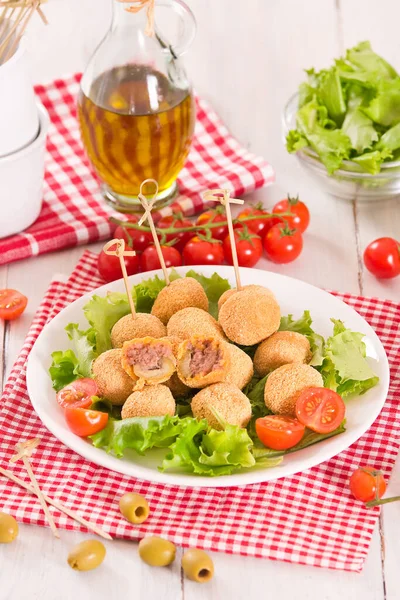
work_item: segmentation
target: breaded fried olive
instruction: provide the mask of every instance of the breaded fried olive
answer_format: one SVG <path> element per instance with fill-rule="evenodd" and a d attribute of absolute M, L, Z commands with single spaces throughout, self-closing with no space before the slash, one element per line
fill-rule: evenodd
<path fill-rule="evenodd" d="M 80 571 L 88 571 L 97 568 L 104 560 L 106 553 L 105 545 L 97 539 L 90 539 L 82 542 L 75 546 L 70 552 L 68 556 L 68 564 L 72 569 Z"/>
<path fill-rule="evenodd" d="M 211 580 L 214 574 L 214 565 L 212 560 L 208 554 L 202 550 L 198 549 L 189 549 L 183 554 L 181 563 L 183 571 L 188 579 L 198 582 L 203 583 Z"/>
<path fill-rule="evenodd" d="M 0 512 L 0 543 L 11 543 L 18 535 L 19 529 L 18 524 L 14 517 L 4 512 Z"/>
<path fill-rule="evenodd" d="M 195 279 L 191 277 L 186 277 L 172 281 L 160 291 L 152 307 L 152 314 L 159 318 L 162 323 L 166 325 L 171 317 L 176 313 L 181 310 L 188 307 L 196 307 L 208 312 L 209 304 L 207 296 L 201 284 Z"/>
<path fill-rule="evenodd" d="M 131 523 L 136 524 L 141 524 L 149 517 L 149 506 L 145 497 L 137 493 L 131 492 L 127 492 L 119 499 L 119 506 L 121 514 Z"/>
<path fill-rule="evenodd" d="M 151 536 L 142 539 L 139 543 L 139 547 L 138 548 L 141 559 L 150 566 L 167 566 L 174 561 L 176 553 L 176 546 L 171 542 L 158 536 Z"/>

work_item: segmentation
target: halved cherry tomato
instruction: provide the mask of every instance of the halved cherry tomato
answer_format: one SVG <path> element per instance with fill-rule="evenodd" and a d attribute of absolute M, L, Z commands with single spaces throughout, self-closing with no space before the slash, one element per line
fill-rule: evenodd
<path fill-rule="evenodd" d="M 19 317 L 24 311 L 27 305 L 28 298 L 16 290 L 12 289 L 0 289 L 0 319 L 7 320 L 13 320 Z"/>
<path fill-rule="evenodd" d="M 211 223 L 216 224 L 220 222 L 225 223 L 225 224 L 218 227 L 214 227 L 210 229 L 211 234 L 213 239 L 223 241 L 228 234 L 228 227 L 226 223 L 226 219 L 225 208 L 222 206 L 217 206 L 217 208 L 209 210 L 199 215 L 196 222 L 196 225 L 203 225 L 207 223 Z"/>
<path fill-rule="evenodd" d="M 284 416 L 270 415 L 256 420 L 256 433 L 260 440 L 265 446 L 275 450 L 286 450 L 296 445 L 303 437 L 305 430 L 305 426 L 296 419 Z"/>
<path fill-rule="evenodd" d="M 241 229 L 235 229 L 235 233 L 234 233 L 239 266 L 248 267 L 253 267 L 258 261 L 261 258 L 263 249 L 261 238 L 257 235 L 248 231 L 246 226 Z M 223 243 L 223 248 L 225 259 L 228 264 L 233 265 L 233 261 L 230 236 L 228 234 Z"/>
<path fill-rule="evenodd" d="M 81 437 L 86 437 L 92 435 L 105 428 L 107 424 L 109 415 L 103 412 L 77 407 L 69 407 L 65 409 L 65 417 L 67 424 L 73 433 Z"/>
<path fill-rule="evenodd" d="M 118 226 L 115 231 L 113 237 L 119 239 L 123 238 L 128 246 L 132 247 L 135 251 L 139 252 L 143 252 L 149 245 L 153 243 L 152 235 L 150 231 L 145 231 L 141 229 L 140 230 L 121 226 Z M 128 215 L 127 223 L 132 223 L 137 224 L 140 218 L 135 215 Z"/>
<path fill-rule="evenodd" d="M 88 408 L 92 403 L 92 397 L 98 395 L 98 387 L 95 381 L 89 378 L 81 378 L 69 384 L 59 391 L 56 396 L 56 400 L 62 408 L 75 407 Z"/>
<path fill-rule="evenodd" d="M 379 499 L 383 496 L 386 490 L 386 483 L 382 472 L 371 467 L 365 466 L 357 469 L 351 476 L 349 484 L 351 492 L 356 499 L 364 502 L 368 502 Z"/>
<path fill-rule="evenodd" d="M 378 278 L 387 279 L 400 275 L 400 243 L 393 238 L 385 237 L 376 240 L 369 244 L 365 250 L 364 255 L 364 262 L 367 269 Z"/>
<path fill-rule="evenodd" d="M 187 243 L 183 251 L 183 260 L 186 265 L 221 265 L 224 260 L 224 254 L 221 242 L 214 239 L 208 239 L 202 236 L 195 236 Z"/>
<path fill-rule="evenodd" d="M 98 257 L 98 270 L 100 275 L 107 283 L 122 278 L 122 274 L 120 262 L 117 256 L 107 254 L 103 251 L 101 251 Z M 129 275 L 133 275 L 139 272 L 140 263 L 138 254 L 133 256 L 124 256 L 124 261 L 128 276 Z M 132 249 L 127 246 L 126 249 L 128 250 Z M 115 248 L 114 244 L 111 248 Z"/>
<path fill-rule="evenodd" d="M 263 237 L 270 228 L 279 221 L 277 218 L 257 218 L 246 221 L 246 225 L 249 229 L 251 231 L 262 237 Z M 247 206 L 244 210 L 240 212 L 237 218 L 240 220 L 242 220 L 247 217 L 264 216 L 270 214 L 269 212 L 264 209 L 262 203 L 257 203 L 259 204 Z"/>
<path fill-rule="evenodd" d="M 164 229 L 173 227 L 176 228 L 182 228 L 193 227 L 193 223 L 187 219 L 185 219 L 181 213 L 170 215 L 171 216 L 162 217 L 157 223 L 157 229 Z M 193 236 L 195 232 L 192 229 L 192 231 L 176 233 L 174 234 L 166 234 L 166 241 L 170 242 L 175 239 L 176 241 L 173 245 L 180 253 L 186 244 Z"/>
<path fill-rule="evenodd" d="M 337 429 L 343 420 L 345 413 L 345 405 L 340 395 L 330 389 L 322 387 L 311 387 L 306 389 L 301 393 L 296 402 L 296 415 L 299 421 L 311 430 L 322 434 L 329 433 Z"/>
<path fill-rule="evenodd" d="M 265 253 L 270 260 L 279 264 L 285 264 L 291 262 L 297 258 L 301 253 L 303 246 L 302 234 L 296 230 L 291 230 L 281 224 L 276 224 L 267 233 L 263 239 Z"/>
<path fill-rule="evenodd" d="M 142 271 L 147 271 L 161 268 L 161 266 L 155 246 L 151 245 L 143 252 L 140 258 L 140 262 Z M 174 267 L 182 265 L 182 258 L 180 253 L 175 247 L 162 245 L 161 250 L 165 261 L 166 267 Z"/>
<path fill-rule="evenodd" d="M 301 201 L 300 201 L 298 196 L 292 197 L 289 196 L 274 205 L 272 213 L 292 213 L 292 215 L 283 217 L 290 229 L 296 229 L 303 234 L 309 225 L 310 219 L 309 211 L 306 205 Z"/>

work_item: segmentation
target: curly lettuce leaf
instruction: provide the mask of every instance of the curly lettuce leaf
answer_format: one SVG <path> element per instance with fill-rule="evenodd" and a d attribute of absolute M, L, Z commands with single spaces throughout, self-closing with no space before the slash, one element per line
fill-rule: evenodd
<path fill-rule="evenodd" d="M 373 51 L 369 41 L 364 41 L 346 51 L 346 59 L 353 65 L 363 71 L 374 74 L 387 79 L 394 79 L 398 77 L 396 70 L 384 59 Z"/>
<path fill-rule="evenodd" d="M 372 120 L 367 117 L 361 110 L 357 109 L 347 113 L 342 126 L 342 130 L 350 139 L 353 150 L 360 154 L 366 150 L 372 147 L 373 143 L 377 141 L 379 137 L 377 132 L 374 127 Z"/>
<path fill-rule="evenodd" d="M 143 281 L 139 284 L 135 285 L 133 289 L 133 297 L 135 301 L 135 305 L 138 312 L 146 313 L 150 313 L 155 300 L 160 292 L 165 286 L 165 281 L 157 276 Z"/>
<path fill-rule="evenodd" d="M 304 148 L 309 146 L 308 142 L 305 136 L 301 134 L 298 130 L 290 130 L 287 135 L 286 140 L 286 147 L 289 153 L 294 153 Z"/>
<path fill-rule="evenodd" d="M 322 71 L 319 79 L 318 96 L 320 101 L 327 109 L 330 118 L 334 120 L 339 127 L 343 121 L 346 110 L 346 105 L 343 91 L 337 69 L 333 68 L 326 71 Z"/>
<path fill-rule="evenodd" d="M 72 341 L 74 352 L 78 362 L 78 367 L 77 367 L 79 374 L 83 377 L 91 377 L 91 368 L 93 360 L 95 359 L 97 355 L 94 349 L 96 342 L 96 335 L 94 329 L 90 328 L 85 331 L 80 331 L 78 324 L 70 323 L 65 329 L 70 340 Z"/>
<path fill-rule="evenodd" d="M 385 150 L 390 153 L 400 148 L 400 122 L 386 131 L 381 137 L 378 143 L 376 144 L 375 149 L 383 151 Z"/>
<path fill-rule="evenodd" d="M 69 349 L 65 351 L 56 351 L 51 354 L 52 359 L 52 363 L 49 369 L 49 373 L 52 381 L 52 386 L 57 392 L 80 376 L 79 371 L 79 362 L 73 351 Z"/>
<path fill-rule="evenodd" d="M 367 172 L 372 174 L 376 174 L 380 172 L 382 163 L 388 158 L 392 158 L 391 152 L 385 149 L 381 151 L 375 150 L 363 154 L 357 157 L 352 158 L 353 161 L 358 164 L 360 168 Z"/>
<path fill-rule="evenodd" d="M 215 272 L 211 277 L 207 277 L 192 270 L 191 270 L 186 273 L 186 277 L 191 277 L 197 280 L 202 286 L 209 300 L 209 311 L 216 319 L 218 315 L 218 301 L 221 295 L 231 287 L 227 279 L 222 278 Z"/>
<path fill-rule="evenodd" d="M 130 313 L 129 303 L 126 294 L 116 292 L 112 292 L 103 297 L 94 294 L 83 309 L 85 316 L 92 327 L 94 331 L 95 341 L 95 352 L 99 354 L 111 348 L 111 330 L 114 324 L 121 318 Z"/>

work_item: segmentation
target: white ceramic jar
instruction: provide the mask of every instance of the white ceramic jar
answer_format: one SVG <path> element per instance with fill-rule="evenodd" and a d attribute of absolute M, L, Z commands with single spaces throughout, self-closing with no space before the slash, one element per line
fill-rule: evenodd
<path fill-rule="evenodd" d="M 0 239 L 24 230 L 34 222 L 39 215 L 42 204 L 46 141 L 50 120 L 46 109 L 37 101 L 35 105 L 35 111 L 38 116 L 39 124 L 39 132 L 33 142 L 16 152 L 0 158 Z"/>

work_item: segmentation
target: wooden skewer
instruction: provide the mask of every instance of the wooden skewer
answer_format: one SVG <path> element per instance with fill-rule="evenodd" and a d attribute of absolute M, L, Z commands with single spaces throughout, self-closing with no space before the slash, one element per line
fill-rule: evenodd
<path fill-rule="evenodd" d="M 17 454 L 11 458 L 10 462 L 15 462 L 22 459 L 32 483 L 34 491 L 37 496 L 53 533 L 56 538 L 60 538 L 59 533 L 54 521 L 35 476 L 30 463 L 29 458 L 34 450 L 41 441 L 38 437 L 23 443 L 18 443 L 16 446 Z"/>
<path fill-rule="evenodd" d="M 139 227 L 147 220 L 149 224 L 157 253 L 163 272 L 166 285 L 170 285 L 170 280 L 168 272 L 162 252 L 151 212 L 158 195 L 158 184 L 156 180 L 152 179 L 146 179 L 141 183 L 140 190 L 138 197 L 145 211 L 138 223 Z M 149 202 L 142 191 L 144 186 L 149 183 L 154 183 L 156 190 L 152 198 Z"/>
<path fill-rule="evenodd" d="M 242 288 L 237 254 L 236 244 L 232 219 L 231 209 L 230 204 L 244 204 L 243 200 L 230 197 L 230 191 L 226 189 L 214 189 L 208 191 L 203 194 L 204 200 L 209 201 L 220 202 L 225 208 L 231 247 L 236 283 L 236 287 L 239 292 Z"/>
<path fill-rule="evenodd" d="M 57 502 L 44 494 L 43 496 L 46 502 L 81 524 L 101 537 L 108 540 L 114 539 L 107 533 L 95 525 L 91 523 L 70 509 Z M 34 488 L 19 478 L 9 471 L 0 467 L 0 473 L 32 494 L 36 495 Z"/>
<path fill-rule="evenodd" d="M 131 312 L 133 318 L 136 318 L 136 313 L 135 306 L 133 300 L 132 295 L 129 288 L 129 282 L 124 259 L 124 256 L 135 256 L 136 252 L 133 250 L 125 250 L 125 239 L 114 239 L 104 244 L 103 251 L 108 255 L 113 256 L 117 256 L 119 259 L 123 278 L 130 307 Z M 114 250 L 113 246 L 117 246 Z"/>
<path fill-rule="evenodd" d="M 31 8 L 25 12 L 24 17 L 25 17 L 21 23 L 20 28 L 24 32 L 33 14 L 39 5 L 39 0 L 38 0 L 32 4 Z M 14 54 L 15 50 L 18 46 L 20 39 L 20 35 L 17 34 L 14 39 L 13 43 L 9 46 L 7 51 L 5 52 L 4 61 L 5 62 Z"/>

